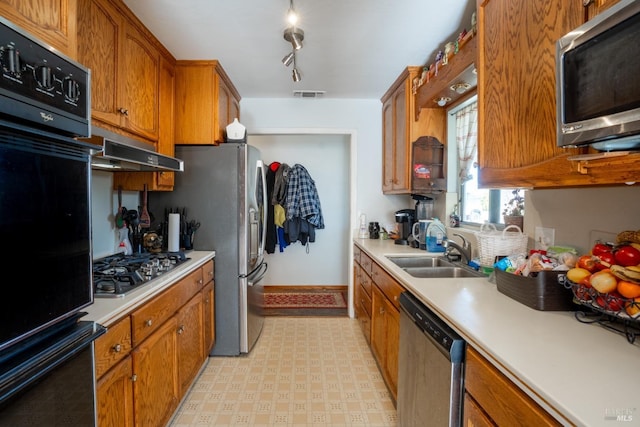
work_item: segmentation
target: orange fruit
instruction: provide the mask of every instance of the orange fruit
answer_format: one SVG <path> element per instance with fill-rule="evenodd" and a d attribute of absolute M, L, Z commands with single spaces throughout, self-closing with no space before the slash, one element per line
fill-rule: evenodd
<path fill-rule="evenodd" d="M 640 296 L 640 284 L 622 280 L 620 280 L 617 285 L 617 290 L 623 297 L 632 299 Z"/>

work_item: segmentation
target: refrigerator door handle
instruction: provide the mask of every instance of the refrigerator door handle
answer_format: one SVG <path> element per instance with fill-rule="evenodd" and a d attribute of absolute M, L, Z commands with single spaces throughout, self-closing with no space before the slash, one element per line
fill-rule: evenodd
<path fill-rule="evenodd" d="M 250 286 L 254 286 L 254 284 L 259 283 L 262 279 L 266 273 L 268 269 L 268 264 L 265 262 L 263 262 L 247 276 L 258 276 L 247 280 L 247 285 Z"/>
<path fill-rule="evenodd" d="M 262 196 L 262 202 L 261 211 L 262 217 L 260 225 L 261 241 L 259 255 L 263 255 L 266 244 L 267 210 L 268 212 L 267 205 L 268 202 L 267 197 L 267 190 L 266 179 L 265 166 L 262 160 L 257 160 L 257 167 L 258 171 L 261 181 L 262 188 L 260 192 Z"/>

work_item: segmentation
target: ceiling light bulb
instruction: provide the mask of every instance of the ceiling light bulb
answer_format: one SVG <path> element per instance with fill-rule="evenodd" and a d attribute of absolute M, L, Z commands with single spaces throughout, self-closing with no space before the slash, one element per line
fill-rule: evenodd
<path fill-rule="evenodd" d="M 294 68 L 292 72 L 292 77 L 294 82 L 299 82 L 301 79 L 301 77 L 297 69 L 298 68 Z"/>
<path fill-rule="evenodd" d="M 450 87 L 451 90 L 457 92 L 455 93 L 461 94 L 467 91 L 471 86 L 470 84 L 463 82 L 460 83 L 456 83 L 451 86 Z"/>
<path fill-rule="evenodd" d="M 290 25 L 296 25 L 298 21 L 298 17 L 294 9 L 289 9 L 287 16 L 287 20 Z"/>
<path fill-rule="evenodd" d="M 283 56 L 282 62 L 284 65 L 288 67 L 293 61 L 294 57 L 294 53 L 293 51 L 289 53 L 284 57 Z"/>
<path fill-rule="evenodd" d="M 287 20 L 290 25 L 294 26 L 297 24 L 298 20 L 298 16 L 295 10 L 293 5 L 293 1 L 291 0 L 290 2 L 290 6 L 287 13 Z"/>
<path fill-rule="evenodd" d="M 442 107 L 446 105 L 450 100 L 451 102 L 451 98 L 447 97 L 441 97 L 438 99 L 434 100 L 437 104 L 437 105 Z"/>

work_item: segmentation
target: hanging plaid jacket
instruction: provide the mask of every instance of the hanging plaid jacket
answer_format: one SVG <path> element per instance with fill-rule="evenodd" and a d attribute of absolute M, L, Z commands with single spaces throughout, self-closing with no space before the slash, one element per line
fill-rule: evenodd
<path fill-rule="evenodd" d="M 324 224 L 319 197 L 316 188 L 315 183 L 305 168 L 299 164 L 295 164 L 288 172 L 287 194 L 284 206 L 287 220 L 292 220 L 295 216 L 307 221 L 313 226 L 318 229 L 324 229 Z"/>

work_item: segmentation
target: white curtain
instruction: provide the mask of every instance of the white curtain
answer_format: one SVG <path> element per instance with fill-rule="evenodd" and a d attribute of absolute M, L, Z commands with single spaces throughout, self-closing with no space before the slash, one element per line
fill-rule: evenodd
<path fill-rule="evenodd" d="M 476 156 L 477 146 L 477 101 L 467 106 L 456 112 L 456 138 L 458 157 L 459 183 L 461 184 L 473 178 L 469 172 L 472 165 L 471 163 Z"/>

